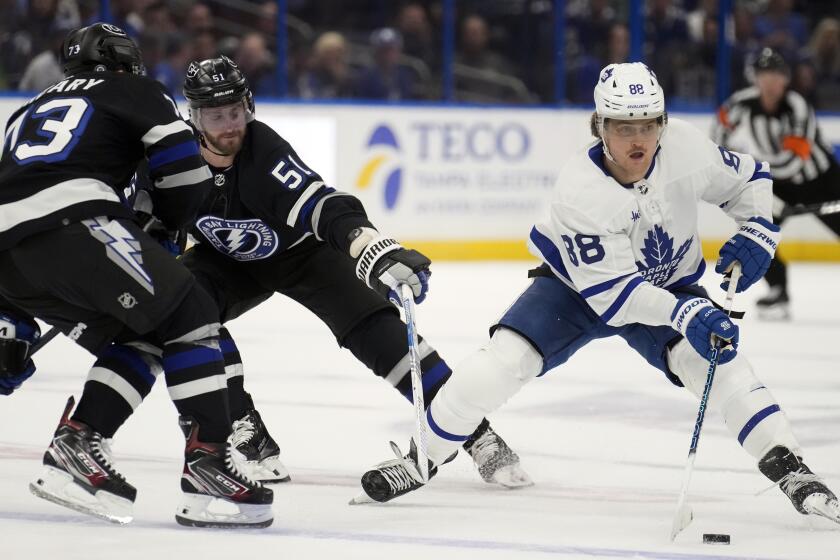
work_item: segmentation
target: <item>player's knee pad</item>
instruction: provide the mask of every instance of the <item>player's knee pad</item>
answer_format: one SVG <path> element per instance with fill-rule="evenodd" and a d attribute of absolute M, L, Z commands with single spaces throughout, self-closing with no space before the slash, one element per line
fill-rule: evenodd
<path fill-rule="evenodd" d="M 498 408 L 541 372 L 543 364 L 542 356 L 527 340 L 512 330 L 500 328 L 493 335 L 487 345 L 473 354 L 460 364 L 435 401 L 448 408 L 455 414 L 466 419 L 480 419 Z"/>
<path fill-rule="evenodd" d="M 721 413 L 728 428 L 748 453 L 760 460 L 774 446 L 782 445 L 794 451 L 798 450 L 799 446 L 787 420 L 774 396 L 755 375 L 749 361 L 740 353 L 732 361 L 717 366 L 708 405 Z M 710 363 L 696 353 L 686 341 L 681 341 L 668 352 L 668 365 L 692 393 L 699 398 L 703 393 Z"/>

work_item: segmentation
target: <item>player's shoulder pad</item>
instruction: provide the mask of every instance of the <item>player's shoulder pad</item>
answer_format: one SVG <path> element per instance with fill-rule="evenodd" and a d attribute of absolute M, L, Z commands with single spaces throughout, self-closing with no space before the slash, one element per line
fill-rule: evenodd
<path fill-rule="evenodd" d="M 279 155 L 290 152 L 291 148 L 290 144 L 284 139 L 272 128 L 259 120 L 255 120 L 248 124 L 248 134 L 247 139 L 248 149 L 253 159 L 258 161 L 267 158 L 275 158 Z"/>
<path fill-rule="evenodd" d="M 728 99 L 725 104 L 731 106 L 750 101 L 758 98 L 760 93 L 757 86 L 749 86 L 733 93 Z"/>
<path fill-rule="evenodd" d="M 810 106 L 806 99 L 799 93 L 791 89 L 786 92 L 785 98 L 786 102 L 791 108 L 796 118 L 802 120 L 807 119 L 810 111 Z"/>
<path fill-rule="evenodd" d="M 589 149 L 596 145 L 592 144 L 585 150 L 575 155 L 559 170 L 554 192 L 554 202 L 561 212 L 577 215 L 576 222 L 583 218 L 606 231 L 616 229 L 623 221 L 623 216 L 631 216 L 626 208 L 637 205 L 632 194 L 609 175 L 590 158 Z"/>
<path fill-rule="evenodd" d="M 683 120 L 674 118 L 669 120 L 667 127 L 660 141 L 662 152 L 657 165 L 663 165 L 668 172 L 669 177 L 688 174 L 695 170 L 707 168 L 712 161 L 716 162 L 720 159 L 716 144 L 705 134 L 693 125 Z"/>

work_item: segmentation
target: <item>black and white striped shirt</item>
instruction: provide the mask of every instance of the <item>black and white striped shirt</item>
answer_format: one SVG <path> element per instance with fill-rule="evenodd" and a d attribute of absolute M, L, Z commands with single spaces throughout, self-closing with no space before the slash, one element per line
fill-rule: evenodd
<path fill-rule="evenodd" d="M 777 111 L 771 114 L 764 110 L 760 101 L 758 88 L 754 86 L 735 92 L 720 108 L 712 133 L 714 141 L 727 148 L 748 153 L 769 163 L 774 180 L 788 181 L 799 184 L 811 181 L 828 170 L 833 158 L 830 146 L 824 142 L 816 121 L 814 110 L 800 94 L 790 90 L 784 96 Z"/>
<path fill-rule="evenodd" d="M 173 230 L 191 221 L 211 187 L 211 173 L 202 159 L 194 132 L 181 117 L 174 102 L 161 85 L 153 80 L 128 73 L 104 72 L 83 72 L 61 81 L 47 89 L 13 113 L 6 127 L 0 170 L 0 251 L 9 248 L 27 236 L 69 223 L 99 216 L 130 217 L 132 212 L 125 202 L 124 190 L 141 160 L 148 158 L 151 177 L 154 183 L 157 216 Z"/>

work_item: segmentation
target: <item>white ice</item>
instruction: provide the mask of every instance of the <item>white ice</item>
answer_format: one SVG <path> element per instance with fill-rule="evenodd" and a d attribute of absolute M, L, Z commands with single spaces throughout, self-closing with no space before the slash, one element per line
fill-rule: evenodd
<path fill-rule="evenodd" d="M 174 522 L 183 445 L 174 410 L 162 381 L 113 441 L 116 466 L 138 489 L 135 520 L 128 526 L 114 526 L 35 498 L 27 491 L 69 394 L 79 395 L 92 357 L 60 337 L 38 355 L 38 373 L 11 397 L 0 397 L 0 559 L 144 559 L 151 558 L 214 559 L 479 558 L 483 560 L 546 558 L 712 559 L 729 558 L 834 560 L 840 556 L 840 525 L 799 515 L 777 488 L 756 496 L 768 483 L 715 414 L 707 415 L 689 494 L 696 520 L 671 545 L 668 536 L 698 405 L 687 391 L 673 387 L 619 339 L 590 344 L 563 367 L 532 383 L 490 419 L 519 454 L 537 486 L 513 492 L 482 483 L 463 453 L 422 490 L 385 505 L 347 506 L 365 469 L 390 455 L 388 439 L 405 446 L 412 429 L 413 410 L 396 392 L 338 347 L 326 327 L 302 307 L 278 296 L 230 325 L 244 356 L 247 382 L 291 472 L 293 482 L 275 486 L 275 523 L 268 530 L 241 532 L 181 528 Z M 840 492 L 840 297 L 837 266 L 797 264 L 790 269 L 794 320 L 788 323 L 761 323 L 750 313 L 742 322 L 741 351 L 749 355 L 760 377 L 780 400 L 803 446 L 807 463 Z M 418 328 L 453 366 L 486 339 L 487 327 L 525 287 L 527 263 L 437 264 L 429 300 L 418 308 Z M 701 533 L 730 533 L 730 546 L 701 544 Z M 736 307 L 753 311 L 752 302 L 765 291 L 760 285 L 736 300 Z M 711 273 L 703 281 L 723 301 Z"/>

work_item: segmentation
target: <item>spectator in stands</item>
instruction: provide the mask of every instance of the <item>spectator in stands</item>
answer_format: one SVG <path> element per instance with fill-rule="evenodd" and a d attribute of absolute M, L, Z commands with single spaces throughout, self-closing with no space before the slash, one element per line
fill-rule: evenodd
<path fill-rule="evenodd" d="M 193 54 L 193 58 L 197 60 L 205 60 L 210 58 L 214 58 L 218 56 L 218 47 L 216 38 L 213 32 L 209 31 L 201 31 L 191 38 Z"/>
<path fill-rule="evenodd" d="M 31 60 L 25 69 L 17 89 L 24 92 L 39 92 L 56 83 L 64 78 L 63 70 L 58 59 L 58 53 L 66 35 L 73 27 L 66 28 L 57 22 L 49 34 L 49 41 L 44 49 Z"/>
<path fill-rule="evenodd" d="M 401 8 L 397 17 L 397 28 L 403 38 L 403 52 L 407 55 L 420 59 L 432 69 L 438 70 L 439 66 L 439 53 L 441 49 L 433 33 L 425 8 L 418 2 L 410 2 Z"/>
<path fill-rule="evenodd" d="M 666 92 L 675 90 L 674 80 L 677 74 L 680 55 L 684 53 L 688 46 L 688 29 L 684 12 L 670 0 L 652 0 L 646 3 L 649 8 L 645 21 L 645 46 L 646 58 L 651 66 L 657 69 L 657 76 L 660 84 Z"/>
<path fill-rule="evenodd" d="M 191 34 L 197 34 L 206 31 L 213 31 L 215 27 L 213 13 L 208 5 L 200 2 L 191 5 L 187 12 L 185 22 L 186 31 Z"/>
<path fill-rule="evenodd" d="M 299 80 L 298 89 L 299 96 L 306 99 L 313 98 L 337 98 L 350 97 L 352 93 L 352 82 L 347 60 L 347 47 L 345 39 L 340 33 L 332 31 L 323 34 L 318 38 L 313 48 L 311 67 Z"/>
<path fill-rule="evenodd" d="M 419 97 L 417 79 L 411 69 L 400 63 L 400 58 L 402 54 L 402 39 L 400 33 L 392 28 L 380 28 L 373 32 L 370 39 L 370 43 L 373 50 L 374 64 L 362 70 L 357 81 L 356 90 L 358 96 L 365 99 L 398 100 L 415 99 Z"/>
<path fill-rule="evenodd" d="M 581 47 L 582 52 L 602 60 L 606 57 L 606 49 L 603 43 L 603 37 L 607 36 L 616 21 L 616 11 L 610 4 L 609 0 L 573 0 L 568 3 L 567 13 L 569 26 L 575 38 Z M 591 97 L 591 90 L 587 96 Z M 591 83 L 587 88 L 591 89 Z"/>
<path fill-rule="evenodd" d="M 840 20 L 833 18 L 823 18 L 816 27 L 809 44 L 804 54 L 813 69 L 815 86 L 814 104 L 817 109 L 840 109 Z"/>
<path fill-rule="evenodd" d="M 152 0 L 150 3 L 146 4 L 142 11 L 143 28 L 156 33 L 171 34 L 177 32 L 177 27 L 174 22 L 168 6 L 164 0 Z"/>
<path fill-rule="evenodd" d="M 455 57 L 457 63 L 477 69 L 496 72 L 501 74 L 510 75 L 514 74 L 513 66 L 508 59 L 499 53 L 492 51 L 489 47 L 489 31 L 486 21 L 480 15 L 472 14 L 464 18 L 461 27 L 460 48 Z"/>
<path fill-rule="evenodd" d="M 769 0 L 766 13 L 756 18 L 755 24 L 756 38 L 765 46 L 772 47 L 781 52 L 788 60 L 792 60 L 794 54 L 806 43 L 808 34 L 805 18 L 792 11 L 793 5 L 793 0 Z"/>
<path fill-rule="evenodd" d="M 243 36 L 240 42 L 235 61 L 242 71 L 248 77 L 253 95 L 277 95 L 277 90 L 274 73 L 274 63 L 273 56 L 267 46 L 264 36 L 256 31 Z"/>
<path fill-rule="evenodd" d="M 605 61 L 605 64 L 620 63 L 628 62 L 630 50 L 630 34 L 626 25 L 617 22 L 610 27 L 608 35 L 608 48 Z"/>

